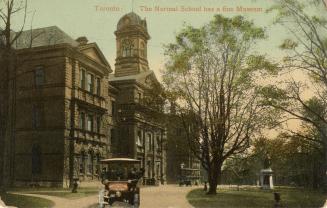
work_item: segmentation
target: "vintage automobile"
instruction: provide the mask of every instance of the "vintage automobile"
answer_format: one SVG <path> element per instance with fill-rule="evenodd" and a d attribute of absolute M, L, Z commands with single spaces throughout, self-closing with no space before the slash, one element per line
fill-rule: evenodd
<path fill-rule="evenodd" d="M 182 167 L 180 171 L 182 171 L 179 173 L 181 173 L 179 177 L 179 186 L 183 186 L 183 185 L 187 186 L 198 185 L 200 180 L 200 169 L 188 168 L 186 168 Z"/>
<path fill-rule="evenodd" d="M 140 169 L 140 160 L 129 158 L 112 158 L 108 159 L 100 160 L 104 167 L 101 176 L 102 183 L 104 187 L 99 194 L 99 204 L 101 208 L 104 207 L 112 206 L 114 202 L 118 202 L 116 201 L 127 203 L 131 205 L 136 208 L 140 206 L 140 191 L 139 184 L 140 178 L 143 178 L 144 170 Z"/>

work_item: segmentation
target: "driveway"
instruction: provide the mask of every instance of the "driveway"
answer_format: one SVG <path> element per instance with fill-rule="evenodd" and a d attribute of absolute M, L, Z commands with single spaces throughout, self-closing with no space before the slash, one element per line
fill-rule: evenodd
<path fill-rule="evenodd" d="M 186 198 L 187 193 L 191 190 L 199 187 L 180 187 L 176 185 L 160 185 L 162 186 L 146 187 L 141 187 L 141 208 L 193 208 L 188 202 Z M 76 199 L 68 199 L 59 197 L 43 195 L 33 194 L 21 194 L 24 195 L 35 196 L 53 201 L 55 204 L 54 208 L 66 208 L 77 207 L 84 208 L 97 207 L 96 205 L 98 201 L 98 196 L 94 195 Z M 116 204 L 117 207 L 127 207 L 120 204 Z"/>
<path fill-rule="evenodd" d="M 192 207 L 188 202 L 186 198 L 187 193 L 193 189 L 198 187 L 180 187 L 176 185 L 163 185 L 165 186 L 151 187 L 146 187 L 142 189 L 141 190 L 141 208 L 155 208 L 153 207 L 160 208 L 190 208 Z"/>

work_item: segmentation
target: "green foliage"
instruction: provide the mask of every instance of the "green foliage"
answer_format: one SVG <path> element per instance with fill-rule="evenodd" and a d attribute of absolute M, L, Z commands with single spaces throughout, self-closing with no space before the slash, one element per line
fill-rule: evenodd
<path fill-rule="evenodd" d="M 323 121 L 321 121 L 321 117 L 326 117 L 327 109 L 326 103 L 324 103 L 324 101 L 319 98 L 315 96 L 305 102 L 305 105 L 308 107 L 303 109 L 303 115 L 306 117 L 310 118 L 317 123 L 323 123 Z"/>
<path fill-rule="evenodd" d="M 283 205 L 283 207 L 296 207 L 300 208 L 317 207 L 322 207 L 325 201 L 325 195 L 321 193 L 302 189 L 283 188 L 279 188 L 272 190 L 261 190 L 257 188 L 241 188 L 239 191 L 225 188 L 226 189 L 219 189 L 217 195 L 215 196 L 206 195 L 201 189 L 195 189 L 188 193 L 187 198 L 191 205 L 197 208 L 210 208 L 214 207 L 225 208 L 235 207 L 240 208 L 269 208 L 273 207 L 274 203 L 274 198 L 273 193 L 277 192 L 281 194 L 281 202 Z"/>
<path fill-rule="evenodd" d="M 285 49 L 292 50 L 290 49 L 294 50 L 298 45 L 298 43 L 290 39 L 285 39 L 284 41 L 280 46 L 281 49 Z"/>
<path fill-rule="evenodd" d="M 259 69 L 264 70 L 272 74 L 277 74 L 278 65 L 277 63 L 273 63 L 269 60 L 263 55 L 250 55 L 250 56 L 246 58 L 248 59 L 246 60 L 248 67 L 247 71 L 248 70 L 254 71 Z"/>
<path fill-rule="evenodd" d="M 53 202 L 49 200 L 36 197 L 27 196 L 12 194 L 7 193 L 1 195 L 1 199 L 7 204 L 5 205 L 18 207 L 25 208 L 45 207 L 53 207 L 54 205 L 54 203 Z"/>
<path fill-rule="evenodd" d="M 275 85 L 267 85 L 263 87 L 261 87 L 259 88 L 258 93 L 259 93 L 265 98 L 261 100 L 263 105 L 272 106 L 276 106 L 276 105 L 280 106 L 285 107 L 290 105 L 289 100 L 288 93 L 289 92 L 284 89 L 279 88 Z"/>
<path fill-rule="evenodd" d="M 272 115 L 268 108 L 260 103 L 261 96 L 256 85 L 257 75 L 264 73 L 275 73 L 277 65 L 269 61 L 266 56 L 255 53 L 255 44 L 266 37 L 264 29 L 260 27 L 255 26 L 253 22 L 241 16 L 229 18 L 219 15 L 215 15 L 212 21 L 199 28 L 195 28 L 191 26 L 185 26 L 176 37 L 176 42 L 166 46 L 165 54 L 168 58 L 163 78 L 169 92 L 175 96 L 175 102 L 179 107 L 179 112 L 183 121 L 185 129 L 192 151 L 201 161 L 204 168 L 208 171 L 210 187 L 215 187 L 213 181 L 220 176 L 221 167 L 224 161 L 233 155 L 244 152 L 249 146 L 250 140 L 258 134 L 271 119 L 268 117 Z"/>

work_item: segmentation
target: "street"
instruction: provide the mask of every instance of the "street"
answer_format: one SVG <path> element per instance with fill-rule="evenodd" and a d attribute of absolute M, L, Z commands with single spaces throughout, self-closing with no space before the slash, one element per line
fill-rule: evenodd
<path fill-rule="evenodd" d="M 160 186 L 150 186 L 141 188 L 141 208 L 188 208 L 192 207 L 187 201 L 186 196 L 189 191 L 197 187 L 196 186 L 190 187 L 180 187 L 177 185 L 164 185 Z M 92 208 L 96 208 L 98 203 L 98 195 L 94 195 L 76 199 L 68 199 L 60 197 L 43 195 L 39 194 L 21 194 L 24 195 L 35 196 L 53 201 L 55 204 L 54 208 L 69 208 L 73 207 Z M 118 207 L 131 207 L 118 203 L 113 206 Z"/>

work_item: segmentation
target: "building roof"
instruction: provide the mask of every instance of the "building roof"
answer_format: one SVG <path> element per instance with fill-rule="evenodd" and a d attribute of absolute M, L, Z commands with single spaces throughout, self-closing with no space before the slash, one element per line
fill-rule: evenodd
<path fill-rule="evenodd" d="M 56 26 L 49 26 L 51 27 L 47 27 L 29 30 L 23 31 L 13 46 L 16 49 L 21 49 L 33 47 L 47 46 L 66 43 L 71 45 L 75 47 L 79 45 L 80 44 Z"/>
<path fill-rule="evenodd" d="M 146 19 L 142 20 L 140 16 L 133 12 L 129 12 L 131 13 L 126 14 L 122 17 L 120 19 L 118 22 L 117 26 L 117 30 L 119 30 L 125 27 L 130 26 L 139 26 L 143 28 L 145 30 L 147 30 Z"/>

